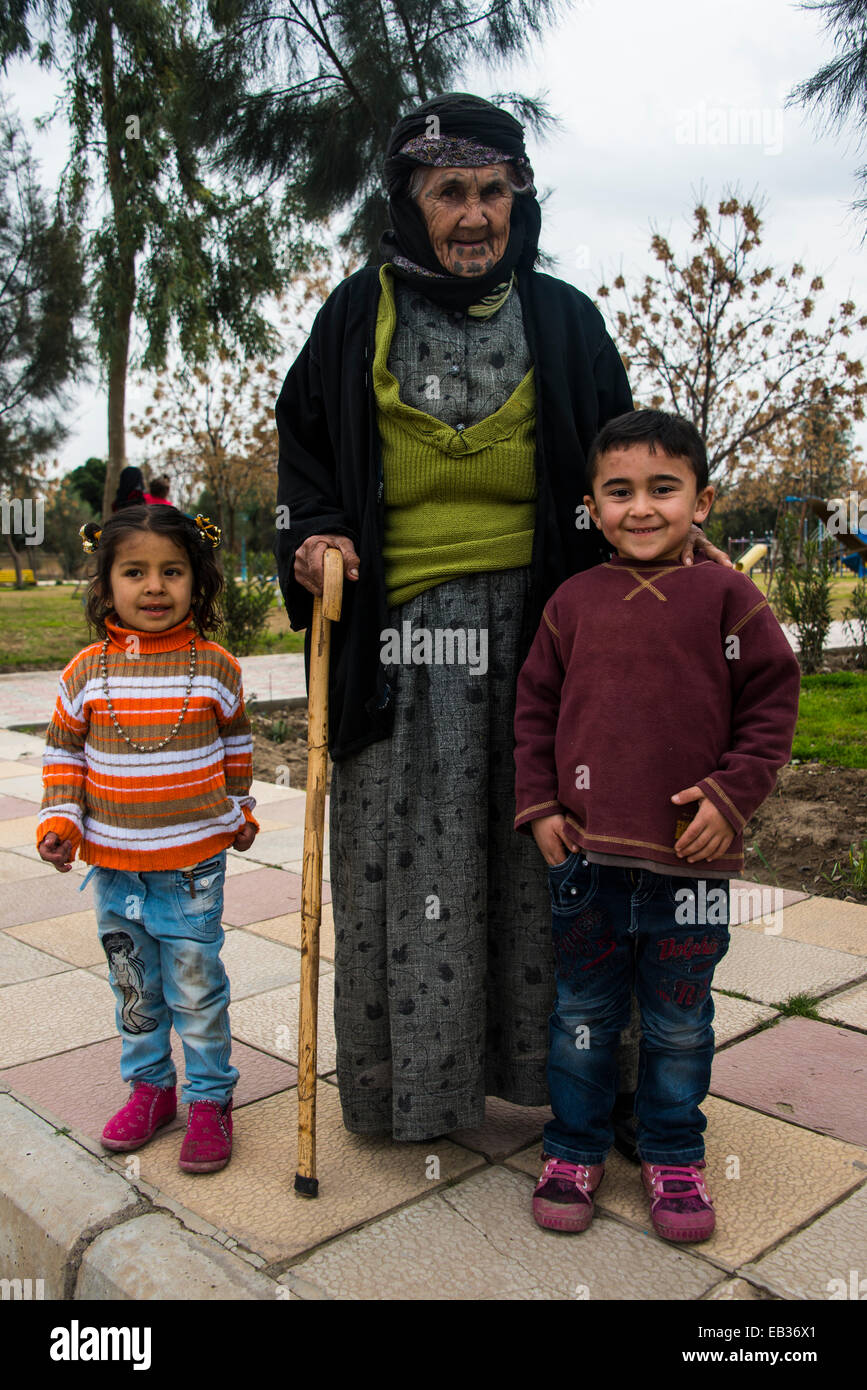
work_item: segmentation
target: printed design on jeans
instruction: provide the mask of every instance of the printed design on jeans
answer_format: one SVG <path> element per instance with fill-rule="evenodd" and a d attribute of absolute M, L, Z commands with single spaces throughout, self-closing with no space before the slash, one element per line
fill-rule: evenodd
<path fill-rule="evenodd" d="M 135 946 L 132 937 L 122 931 L 106 933 L 101 941 L 116 983 L 123 994 L 124 1001 L 121 1012 L 122 1030 L 135 1035 L 152 1031 L 157 1028 L 157 1021 L 138 1010 L 137 1006 L 144 1001 L 144 973 L 140 959 L 134 954 Z"/>
<path fill-rule="evenodd" d="M 573 984 L 577 979 L 578 975 L 595 967 L 612 954 L 617 947 L 611 922 L 606 920 L 603 911 L 591 907 L 575 916 L 563 932 L 555 931 L 553 941 L 557 974 L 560 979 Z"/>
<path fill-rule="evenodd" d="M 684 1008 L 691 1008 L 705 1001 L 711 988 L 712 974 L 706 978 L 664 980 L 658 984 L 656 991 L 657 997 L 666 1002 L 673 1002 Z"/>
<path fill-rule="evenodd" d="M 680 942 L 673 937 L 664 938 L 659 941 L 658 960 L 663 961 L 673 958 L 680 958 L 688 961 L 695 956 L 705 956 L 716 955 L 719 950 L 719 942 L 706 935 L 699 941 L 691 936 Z"/>

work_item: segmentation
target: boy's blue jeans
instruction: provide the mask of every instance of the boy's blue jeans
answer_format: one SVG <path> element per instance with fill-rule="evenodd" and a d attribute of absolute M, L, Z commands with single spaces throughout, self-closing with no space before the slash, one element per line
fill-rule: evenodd
<path fill-rule="evenodd" d="M 226 859 L 225 850 L 188 870 L 135 872 L 98 867 L 93 870 L 98 933 L 110 967 L 109 979 L 117 1001 L 116 1022 L 122 1039 L 121 1076 L 130 1083 L 145 1081 L 162 1088 L 176 1084 L 176 1073 L 171 1054 L 170 1034 L 173 1023 L 184 1048 L 186 1079 L 181 1101 L 214 1100 L 223 1107 L 231 1097 L 240 1073 L 230 1063 L 229 982 L 219 953 L 225 937 L 221 925 Z"/>
<path fill-rule="evenodd" d="M 642 1160 L 657 1163 L 690 1163 L 703 1159 L 706 1118 L 698 1107 L 708 1092 L 714 1047 L 711 983 L 715 966 L 729 948 L 729 881 L 662 875 L 651 871 L 588 863 L 579 849 L 560 865 L 549 866 L 557 997 L 549 1025 L 548 1081 L 554 1118 L 544 1129 L 545 1153 L 586 1165 L 603 1163 L 613 1141 L 612 1110 L 616 1096 L 618 1035 L 629 1021 L 632 981 L 642 1014 L 636 1103 L 638 1152 Z"/>

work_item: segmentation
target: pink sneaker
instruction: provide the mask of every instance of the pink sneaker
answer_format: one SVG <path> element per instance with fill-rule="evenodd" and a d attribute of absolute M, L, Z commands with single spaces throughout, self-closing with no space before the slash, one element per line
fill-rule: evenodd
<path fill-rule="evenodd" d="M 701 1171 L 706 1167 L 702 1160 L 691 1164 L 666 1164 L 642 1162 L 641 1166 L 644 1185 L 651 1200 L 651 1217 L 654 1230 L 664 1239 L 681 1242 L 699 1242 L 708 1239 L 715 1229 L 715 1216 L 712 1199 L 708 1195 Z"/>
<path fill-rule="evenodd" d="M 604 1172 L 604 1164 L 588 1165 L 578 1164 L 559 1158 L 543 1155 L 545 1166 L 533 1194 L 533 1212 L 536 1223 L 545 1228 L 569 1232 L 581 1232 L 589 1226 L 593 1215 L 593 1202 L 591 1194 L 600 1185 Z"/>
<path fill-rule="evenodd" d="M 148 1142 L 159 1128 L 171 1122 L 177 1116 L 176 1086 L 161 1088 L 146 1082 L 137 1082 L 126 1105 L 109 1120 L 104 1129 L 101 1140 L 103 1146 L 113 1151 L 131 1151 L 139 1148 Z"/>
<path fill-rule="evenodd" d="M 190 1104 L 188 1118 L 187 1131 L 180 1151 L 179 1164 L 182 1169 L 189 1172 L 206 1172 L 220 1170 L 228 1164 L 232 1151 L 232 1099 L 222 1109 L 217 1102 L 208 1100 L 197 1101 Z"/>

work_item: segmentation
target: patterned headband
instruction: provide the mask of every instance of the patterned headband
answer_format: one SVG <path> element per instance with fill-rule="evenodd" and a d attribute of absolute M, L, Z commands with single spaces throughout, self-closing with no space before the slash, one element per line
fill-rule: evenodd
<path fill-rule="evenodd" d="M 525 192 L 536 194 L 533 168 L 525 156 L 515 156 L 467 137 L 417 135 L 406 142 L 397 153 L 416 160 L 421 164 L 437 167 L 478 167 L 506 162 L 512 164 L 523 179 Z"/>
<path fill-rule="evenodd" d="M 96 531 L 92 537 L 85 536 L 85 527 L 90 523 L 85 523 L 79 530 L 79 535 L 82 541 L 83 550 L 87 553 L 92 553 L 97 549 L 101 533 L 101 529 Z"/>

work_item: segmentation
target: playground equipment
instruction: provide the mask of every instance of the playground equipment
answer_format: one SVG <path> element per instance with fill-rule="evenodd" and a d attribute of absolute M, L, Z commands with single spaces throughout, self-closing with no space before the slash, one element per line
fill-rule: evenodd
<path fill-rule="evenodd" d="M 769 548 L 767 544 L 760 543 L 752 545 L 750 549 L 743 554 L 735 563 L 735 569 L 742 572 L 749 573 L 756 563 L 763 559 L 768 553 Z"/>
<path fill-rule="evenodd" d="M 797 503 L 801 508 L 801 534 L 808 511 L 822 523 L 826 533 L 837 541 L 841 551 L 839 559 L 861 579 L 867 574 L 867 531 L 862 527 L 857 495 L 853 492 L 846 498 L 823 499 L 811 496 L 804 497 L 788 496 L 784 499 L 786 504 Z"/>

